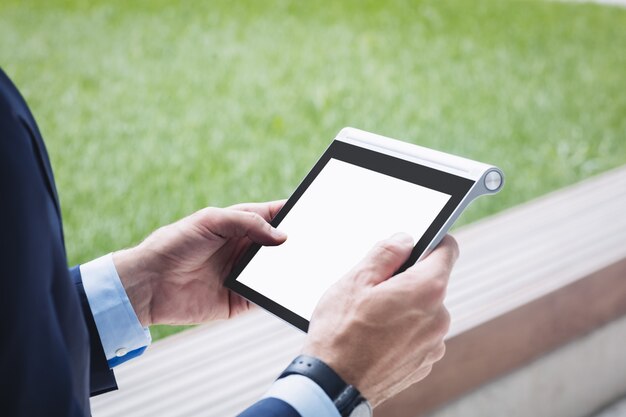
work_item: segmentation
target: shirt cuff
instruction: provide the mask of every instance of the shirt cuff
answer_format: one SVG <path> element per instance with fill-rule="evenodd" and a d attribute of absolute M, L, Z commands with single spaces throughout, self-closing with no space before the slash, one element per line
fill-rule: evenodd
<path fill-rule="evenodd" d="M 280 379 L 274 382 L 264 397 L 271 397 L 279 399 L 289 404 L 303 417 L 341 417 L 335 405 L 321 387 L 312 380 L 302 375 L 293 374 Z"/>
<path fill-rule="evenodd" d="M 109 254 L 80 266 L 83 285 L 98 332 L 110 367 L 115 366 L 142 353 L 151 342 L 150 329 L 142 327 L 124 289 L 112 259 L 112 254 Z"/>

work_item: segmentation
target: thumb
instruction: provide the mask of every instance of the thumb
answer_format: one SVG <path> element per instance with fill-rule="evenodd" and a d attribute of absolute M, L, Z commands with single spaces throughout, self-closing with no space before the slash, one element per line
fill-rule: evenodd
<path fill-rule="evenodd" d="M 406 233 L 397 233 L 389 238 L 379 242 L 372 248 L 363 260 L 356 265 L 349 275 L 358 280 L 364 282 L 369 285 L 376 285 L 390 278 L 407 260 L 413 248 L 413 238 Z"/>
<path fill-rule="evenodd" d="M 202 227 L 212 234 L 222 238 L 247 237 L 254 242 L 264 245 L 277 245 L 281 244 L 287 239 L 287 235 L 283 232 L 271 226 L 265 219 L 255 212 L 250 212 L 228 209 L 216 209 L 210 208 L 205 209 L 201 221 Z"/>

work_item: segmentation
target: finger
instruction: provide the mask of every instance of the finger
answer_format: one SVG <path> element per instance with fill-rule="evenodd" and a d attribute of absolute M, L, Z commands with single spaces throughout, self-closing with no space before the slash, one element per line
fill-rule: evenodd
<path fill-rule="evenodd" d="M 398 275 L 394 281 L 398 281 L 398 284 L 405 279 L 414 280 L 418 279 L 423 280 L 439 279 L 444 281 L 443 284 L 446 285 L 453 267 L 459 255 L 459 248 L 455 239 L 451 235 L 446 235 L 442 240 L 435 250 L 432 251 L 427 257 L 408 268 L 406 271 Z"/>
<path fill-rule="evenodd" d="M 390 278 L 404 263 L 408 259 L 413 247 L 413 240 L 411 236 L 405 233 L 398 233 L 387 239 L 379 242 L 375 245 L 361 262 L 353 269 L 349 275 L 370 285 L 376 285 Z"/>
<path fill-rule="evenodd" d="M 434 251 L 433 251 L 425 258 L 408 269 L 421 272 L 424 271 L 441 271 L 445 273 L 441 276 L 447 279 L 449 276 L 451 271 L 459 256 L 459 246 L 455 239 L 451 235 L 446 235 Z"/>
<path fill-rule="evenodd" d="M 440 361 L 445 356 L 446 350 L 446 346 L 444 342 L 441 342 L 427 355 L 426 362 L 427 363 L 431 365 L 435 363 Z"/>
<path fill-rule="evenodd" d="M 405 302 L 409 305 L 416 305 L 427 311 L 434 311 L 441 306 L 445 298 L 450 274 L 459 253 L 457 242 L 450 236 L 446 236 L 437 248 L 425 258 L 385 283 L 386 288 L 404 296 L 397 298 L 397 302 Z"/>
<path fill-rule="evenodd" d="M 251 303 L 246 299 L 239 295 L 229 290 L 229 314 L 227 318 L 232 318 L 250 310 L 256 306 Z"/>
<path fill-rule="evenodd" d="M 425 379 L 432 371 L 433 366 L 432 365 L 428 365 L 419 368 L 412 374 L 410 376 L 407 381 L 407 386 L 413 385 L 414 384 Z"/>
<path fill-rule="evenodd" d="M 283 199 L 269 202 L 257 203 L 246 203 L 234 205 L 228 208 L 231 209 L 241 211 L 253 212 L 258 214 L 267 221 L 271 221 L 282 208 L 287 200 Z"/>
<path fill-rule="evenodd" d="M 207 231 L 214 235 L 222 238 L 243 237 L 247 237 L 254 242 L 264 245 L 278 245 L 284 242 L 287 238 L 285 233 L 274 228 L 258 213 L 249 211 L 241 211 L 230 209 L 217 209 L 209 208 L 202 210 L 201 224 Z"/>

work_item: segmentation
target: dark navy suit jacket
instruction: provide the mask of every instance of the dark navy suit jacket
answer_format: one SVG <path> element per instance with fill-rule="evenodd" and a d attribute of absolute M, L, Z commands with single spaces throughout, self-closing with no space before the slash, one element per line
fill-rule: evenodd
<path fill-rule="evenodd" d="M 109 368 L 83 288 L 79 268 L 68 270 L 64 242 L 60 207 L 52 171 L 43 140 L 36 123 L 24 100 L 4 72 L 0 69 L 0 336 L 0 416 L 89 416 L 89 396 L 117 389 L 113 373 Z M 298 413 L 289 405 L 279 400 L 271 398 L 260 401 L 241 415 L 249 417 L 254 416 L 299 417 Z"/>
<path fill-rule="evenodd" d="M 2 343 L 0 349 L 0 396 L 7 400 L 0 402 L 0 414 L 10 416 L 89 416 L 89 396 L 117 388 L 113 372 L 109 369 L 87 301 L 78 268 L 68 271 L 64 246 L 61 214 L 52 172 L 43 141 L 34 119 L 22 97 L 4 73 L 0 69 L 0 310 Z"/>

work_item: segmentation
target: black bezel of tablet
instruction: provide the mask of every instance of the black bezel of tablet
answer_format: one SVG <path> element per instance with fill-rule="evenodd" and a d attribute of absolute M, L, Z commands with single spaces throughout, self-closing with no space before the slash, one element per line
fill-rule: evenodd
<path fill-rule="evenodd" d="M 416 244 L 408 260 L 398 272 L 402 271 L 416 262 L 465 196 L 473 185 L 474 181 L 445 172 L 402 159 L 336 140 L 334 140 L 284 205 L 271 222 L 272 226 L 277 227 L 321 171 L 329 160 L 333 158 L 438 191 L 451 195 L 451 197 L 421 238 Z M 305 332 L 308 330 L 309 321 L 242 283 L 236 279 L 262 246 L 254 243 L 244 254 L 235 266 L 225 281 L 224 285 L 249 300 Z"/>

